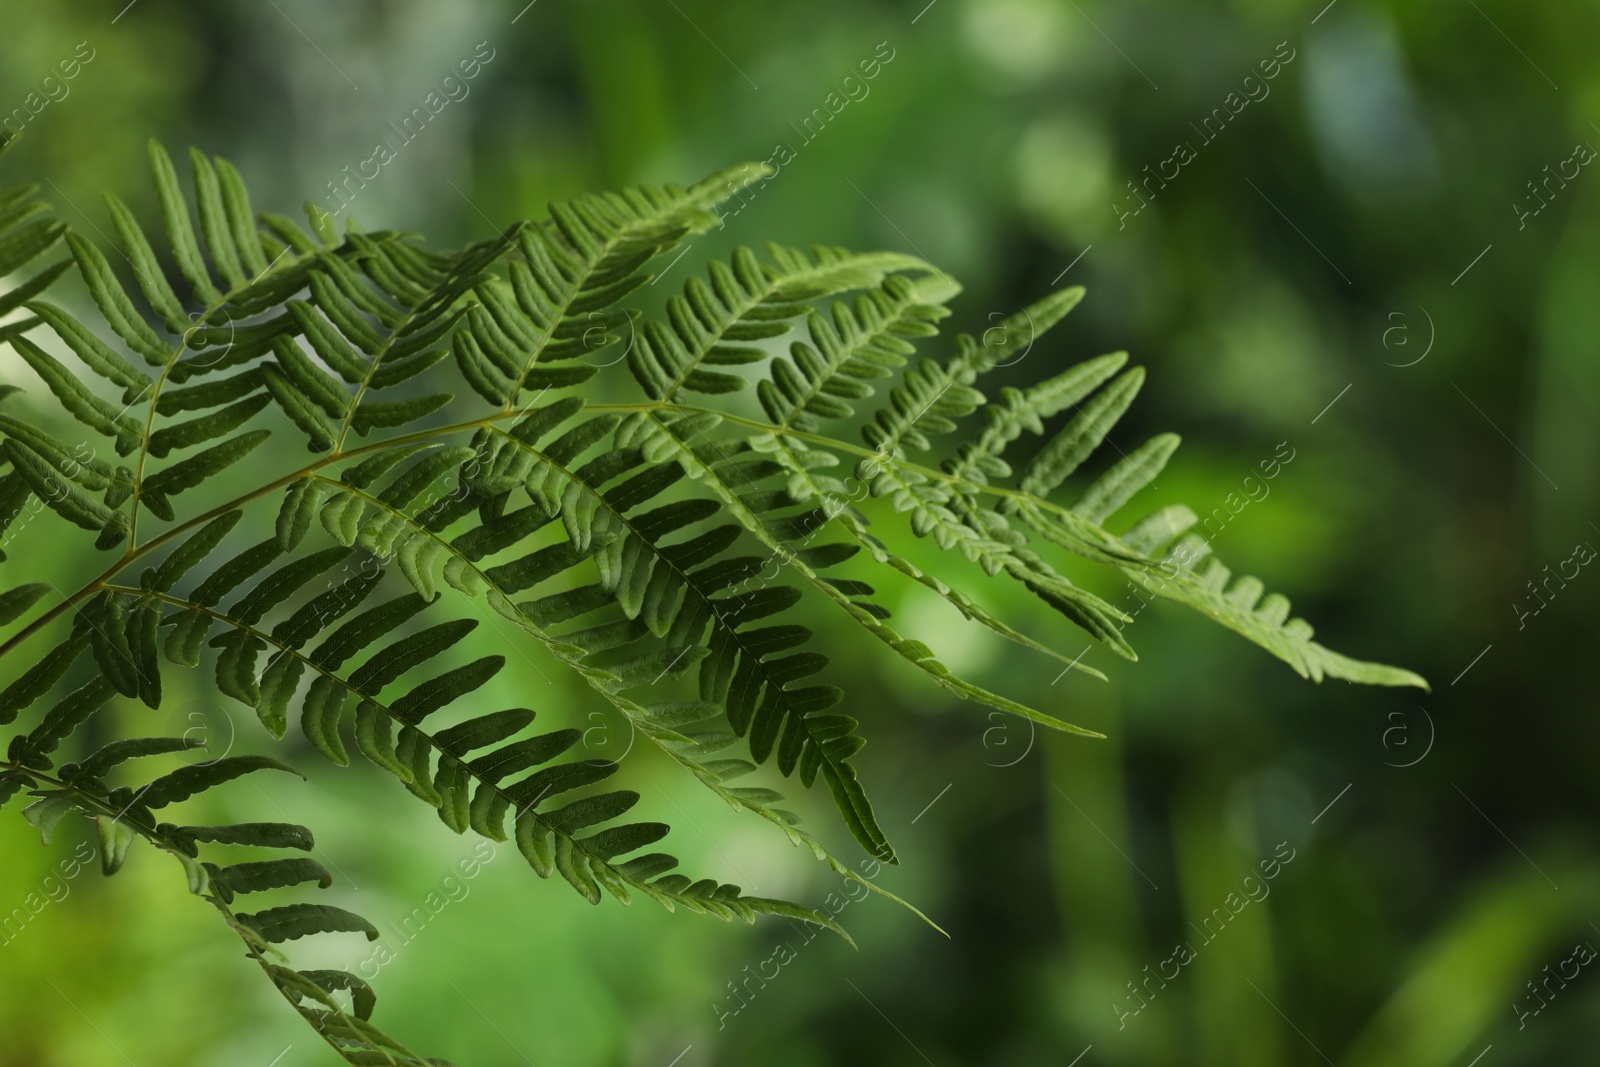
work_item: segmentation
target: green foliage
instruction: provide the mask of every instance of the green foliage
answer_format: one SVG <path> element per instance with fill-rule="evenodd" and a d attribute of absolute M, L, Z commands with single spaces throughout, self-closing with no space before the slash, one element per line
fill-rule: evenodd
<path fill-rule="evenodd" d="M 275 946 L 307 935 L 377 934 L 359 915 L 304 900 L 236 914 L 235 896 L 329 885 L 328 871 L 304 856 L 213 863 L 198 845 L 303 851 L 311 832 L 292 825 L 177 826 L 153 813 L 259 770 L 290 768 L 261 754 L 184 765 L 139 786 L 109 784 L 130 762 L 184 751 L 183 739 L 123 738 L 59 767 L 54 754 L 114 699 L 162 705 L 162 659 L 189 668 L 209 661 L 218 691 L 253 710 L 273 739 L 295 727 L 332 764 L 374 763 L 457 831 L 512 842 L 540 878 L 558 876 L 590 903 L 641 898 L 726 920 L 774 914 L 841 930 L 828 914 L 676 872 L 677 858 L 650 849 L 670 828 L 654 821 L 625 821 L 639 794 L 606 787 L 618 764 L 572 757 L 578 730 L 534 730 L 535 710 L 489 706 L 482 696 L 507 658 L 462 656 L 479 600 L 500 619 L 503 644 L 548 653 L 683 770 L 733 808 L 760 816 L 837 872 L 887 896 L 800 826 L 776 789 L 739 783 L 767 765 L 808 789 L 822 779 L 855 841 L 881 862 L 897 860 L 853 760 L 865 742 L 799 611 L 812 600 L 953 694 L 1072 733 L 1096 735 L 956 676 L 925 644 L 902 636 L 874 585 L 910 578 L 1001 638 L 1057 655 L 980 606 L 977 575 L 1006 576 L 1113 651 L 1132 660 L 1123 614 L 1060 570 L 1071 557 L 1116 571 L 1243 634 L 1308 677 L 1421 686 L 1408 671 L 1350 660 L 1317 645 L 1283 599 L 1207 560 L 1190 511 L 1169 507 L 1114 534 L 1106 525 L 1169 461 L 1178 439 L 1158 435 L 1060 502 L 1050 498 L 1096 454 L 1144 381 L 1122 354 L 1100 357 L 990 403 L 978 380 L 1030 348 L 1082 298 L 1077 288 L 1050 295 L 979 340 L 961 335 L 944 363 L 918 354 L 958 287 L 916 257 L 829 249 L 740 251 L 687 283 L 654 320 L 623 303 L 649 280 L 649 262 L 718 222 L 713 209 L 760 169 L 731 170 L 694 185 L 582 197 L 491 240 L 440 253 L 402 235 L 253 215 L 241 180 L 227 163 L 191 155 L 195 217 L 168 154 L 150 147 L 165 234 L 159 248 L 114 198 L 111 221 L 154 326 L 103 253 L 76 233 L 66 236 L 78 273 L 116 342 L 37 296 L 63 269 L 46 267 L 13 304 L 34 314 L 4 334 L 86 438 L 79 446 L 24 421 L 0 416 L 0 495 L 9 522 L 37 502 L 114 554 L 104 571 L 21 626 L 0 648 L 7 657 L 70 611 L 71 626 L 0 695 L 0 722 L 10 723 L 68 685 L 0 761 L 0 802 L 26 791 L 42 833 L 72 809 L 98 820 L 108 874 L 141 839 L 179 858 L 193 891 L 214 905 L 287 1000 L 351 1063 L 424 1063 L 369 1024 L 375 994 L 356 976 L 280 966 Z M 903 560 L 867 522 L 870 508 L 952 551 L 934 574 Z M 9 270 L 50 250 L 63 228 L 10 210 L 0 249 Z M 602 404 L 578 388 L 623 357 L 643 398 Z M 50 590 L 30 582 L 0 590 L 0 626 L 25 617 Z M 310 460 L 273 470 L 257 450 L 274 433 L 304 440 Z M 914 461 L 981 411 L 985 426 L 935 467 Z M 698 407 L 682 397 L 748 392 L 760 406 Z M 27 335 L 48 330 L 78 364 L 71 368 Z M 855 421 L 867 447 L 823 430 Z M 1031 457 L 1016 451 L 1071 411 Z M 29 203 L 24 189 L 0 192 L 0 206 Z M 786 354 L 769 343 L 800 329 Z M 97 458 L 106 442 L 125 464 Z"/>

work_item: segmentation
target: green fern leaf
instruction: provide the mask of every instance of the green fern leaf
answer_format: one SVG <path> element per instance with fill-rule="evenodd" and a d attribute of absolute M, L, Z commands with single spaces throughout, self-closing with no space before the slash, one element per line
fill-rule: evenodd
<path fill-rule="evenodd" d="M 16 473 L 32 492 L 47 506 L 68 521 L 84 529 L 97 532 L 120 529 L 125 523 L 125 516 L 82 492 L 63 477 L 59 470 L 42 455 L 15 438 L 0 442 L 0 448 Z M 58 459 L 64 452 L 58 452 Z"/>
<path fill-rule="evenodd" d="M 148 146 L 153 179 L 166 227 L 168 239 L 179 268 L 193 288 L 196 299 L 203 304 L 209 305 L 221 302 L 222 294 L 216 288 L 207 270 L 196 239 L 185 199 L 182 194 L 171 158 L 158 142 L 151 140 Z"/>
<path fill-rule="evenodd" d="M 107 324 L 129 347 L 153 366 L 164 367 L 169 356 L 169 349 L 138 313 L 113 272 L 105 256 L 92 244 L 78 235 L 69 233 L 66 239 L 92 296 Z"/>
<path fill-rule="evenodd" d="M 15 720 L 20 712 L 32 706 L 63 678 L 68 670 L 88 646 L 89 639 L 85 632 L 75 632 L 64 642 L 56 646 L 0 693 L 0 725 L 8 725 Z"/>
<path fill-rule="evenodd" d="M 160 755 L 189 750 L 199 746 L 200 742 L 185 738 L 157 738 L 131 738 L 111 742 L 94 751 L 77 766 L 76 775 L 69 773 L 67 767 L 62 767 L 61 776 L 69 781 L 78 776 L 94 779 L 104 778 L 107 773 L 130 759 Z"/>
<path fill-rule="evenodd" d="M 111 215 L 114 228 L 146 298 L 171 332 L 182 333 L 189 324 L 183 305 L 167 280 L 152 246 L 130 209 L 117 196 L 107 193 L 104 199 Z"/>
<path fill-rule="evenodd" d="M 41 301 L 32 301 L 25 306 L 52 328 L 85 365 L 97 374 L 123 389 L 123 404 L 131 404 L 153 387 L 153 379 L 134 367 L 61 309 Z"/>
<path fill-rule="evenodd" d="M 51 249 L 67 231 L 61 223 L 39 220 L 11 229 L 0 236 L 0 273 L 9 274 L 21 268 Z"/>
<path fill-rule="evenodd" d="M 29 583 L 0 593 L 0 626 L 13 622 L 27 611 L 51 590 L 47 583 Z"/>
<path fill-rule="evenodd" d="M 308 851 L 315 847 L 311 831 L 299 825 L 282 823 L 248 823 L 223 826 L 191 826 L 183 828 L 183 834 L 197 841 L 236 845 L 246 845 L 275 848 L 292 848 Z"/>
<path fill-rule="evenodd" d="M 26 338 L 16 336 L 11 338 L 12 347 L 45 383 L 67 411 L 81 424 L 115 441 L 118 455 L 127 455 L 137 447 L 141 434 L 140 428 L 114 406 L 94 394 L 61 363 Z"/>
<path fill-rule="evenodd" d="M 1082 409 L 1064 429 L 1046 445 L 1024 474 L 1019 487 L 1023 493 L 1043 497 L 1064 481 L 1101 443 L 1111 428 L 1132 402 L 1144 380 L 1144 368 L 1134 368 L 1119 376 Z"/>
<path fill-rule="evenodd" d="M 141 490 L 141 497 L 152 512 L 164 519 L 170 520 L 175 517 L 167 498 L 194 488 L 240 461 L 270 437 L 270 431 L 260 430 L 241 434 L 160 471 L 145 480 Z"/>
<path fill-rule="evenodd" d="M 364 934 L 369 941 L 376 940 L 380 933 L 370 922 L 346 910 L 328 905 L 293 904 L 269 909 L 257 913 L 236 915 L 237 920 L 249 927 L 265 941 L 275 944 L 319 933 L 357 932 Z"/>
<path fill-rule="evenodd" d="M 295 769 L 269 757 L 252 755 L 223 758 L 209 762 L 187 766 L 155 780 L 140 792 L 145 807 L 155 809 L 187 799 L 203 791 L 246 774 L 262 770 L 279 770 L 302 777 Z"/>

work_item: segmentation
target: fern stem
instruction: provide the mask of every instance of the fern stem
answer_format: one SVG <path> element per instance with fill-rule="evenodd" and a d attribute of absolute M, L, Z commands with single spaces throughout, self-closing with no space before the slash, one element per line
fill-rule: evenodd
<path fill-rule="evenodd" d="M 163 367 L 153 389 L 145 426 L 142 434 L 129 505 L 129 533 L 127 548 L 131 552 L 137 543 L 137 530 L 145 466 L 148 456 L 159 399 L 173 367 L 177 365 L 187 347 L 187 332 L 173 355 Z"/>

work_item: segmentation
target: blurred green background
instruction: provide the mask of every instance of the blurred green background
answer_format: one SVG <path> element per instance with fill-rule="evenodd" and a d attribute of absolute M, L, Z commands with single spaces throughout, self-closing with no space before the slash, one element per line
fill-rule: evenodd
<path fill-rule="evenodd" d="M 483 69 L 354 199 L 356 218 L 449 242 L 486 237 L 558 197 L 641 181 L 681 181 L 788 146 L 795 157 L 725 230 L 697 240 L 669 283 L 739 243 L 832 244 L 919 252 L 966 283 L 949 325 L 974 332 L 1059 285 L 1087 285 L 1085 304 L 995 385 L 1039 378 L 1079 358 L 1126 347 L 1152 377 L 1117 439 L 1176 429 L 1187 441 L 1154 494 L 1208 512 L 1275 453 L 1295 459 L 1216 539 L 1220 556 L 1289 595 L 1335 649 L 1420 670 L 1432 695 L 1310 684 L 1246 643 L 1166 604 L 1141 613 L 1129 633 L 1143 662 L 1087 653 L 1112 683 L 1067 676 L 899 587 L 885 592 L 901 623 L 982 683 L 1110 734 L 1106 742 L 1031 735 L 839 641 L 828 649 L 871 743 L 857 761 L 904 862 L 877 877 L 944 925 L 949 941 L 877 898 L 842 913 L 862 950 L 773 921 L 749 929 L 641 908 L 589 907 L 502 847 L 410 943 L 392 929 L 474 851 L 369 767 L 233 791 L 240 817 L 306 820 L 340 879 L 333 893 L 386 928 L 377 1021 L 417 1049 L 468 1065 L 1298 1065 L 1427 1067 L 1569 1063 L 1600 1042 L 1600 977 L 1585 972 L 1536 1002 L 1528 989 L 1600 932 L 1592 673 L 1599 578 L 1584 572 L 1535 616 L 1528 587 L 1584 542 L 1600 542 L 1596 440 L 1600 399 L 1600 177 L 1575 168 L 1575 145 L 1600 143 L 1600 6 L 1509 2 L 964 0 L 753 5 L 714 0 L 591 0 L 218 4 L 99 0 L 12 11 L 0 66 L 0 112 L 22 104 L 82 41 L 92 55 L 6 158 L 6 180 L 33 180 L 78 231 L 109 230 L 98 193 L 111 189 L 152 215 L 143 143 L 194 144 L 238 162 L 263 210 L 293 211 L 359 164 L 475 50 Z M 332 1064 L 162 859 L 143 849 L 115 882 L 58 873 L 89 827 L 65 823 L 49 848 L 11 816 L 0 822 L 0 912 L 56 877 L 60 897 L 0 949 L 0 1065 Z M 841 881 L 638 752 L 627 773 L 689 868 L 820 907 Z M 596 754 L 617 755 L 628 738 L 558 674 L 529 663 L 505 694 L 591 730 Z M 993 587 L 983 599 L 1070 656 L 1087 642 L 1013 587 Z M 225 743 L 233 727 L 197 673 L 163 725 Z M 87 540 L 43 538 L 6 566 L 83 577 Z M 1201 924 L 1276 853 L 1294 857 L 1210 944 Z M 371 951 L 355 937 L 345 949 L 299 948 L 297 964 L 352 965 Z M 819 794 L 802 809 L 844 855 L 858 855 Z M 849 93 L 854 98 L 808 141 L 803 120 Z M 734 1000 L 785 942 L 795 958 Z M 863 60 L 888 57 L 873 80 L 845 83 Z M 244 721 L 237 746 L 264 747 Z"/>

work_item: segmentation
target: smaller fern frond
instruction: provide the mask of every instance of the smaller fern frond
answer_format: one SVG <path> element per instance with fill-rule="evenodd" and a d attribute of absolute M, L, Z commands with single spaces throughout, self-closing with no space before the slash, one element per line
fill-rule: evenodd
<path fill-rule="evenodd" d="M 276 961 L 281 943 L 311 935 L 357 933 L 374 940 L 379 932 L 364 918 L 340 907 L 304 902 L 280 904 L 245 914 L 232 910 L 237 897 L 313 885 L 324 889 L 332 884 L 332 877 L 318 861 L 300 856 L 250 860 L 222 865 L 200 857 L 199 844 L 307 851 L 314 846 L 309 830 L 294 824 L 179 825 L 154 822 L 152 812 L 259 769 L 290 769 L 264 757 L 238 757 L 185 765 L 142 786 L 107 785 L 106 776 L 134 760 L 193 750 L 197 743 L 187 739 L 153 737 L 110 742 L 78 763 L 63 764 L 53 775 L 44 773 L 36 759 L 25 766 L 0 762 L 0 790 L 9 782 L 31 790 L 33 801 L 23 812 L 47 844 L 61 819 L 75 811 L 95 820 L 103 874 L 113 876 L 126 864 L 131 846 L 141 839 L 176 858 L 185 871 L 190 892 L 211 904 L 245 945 L 247 954 L 309 1025 L 349 1064 L 380 1063 L 408 1067 L 438 1067 L 447 1061 L 422 1058 L 369 1022 L 378 1000 L 369 983 L 345 970 L 296 970 Z M 334 995 L 348 996 L 348 1007 Z"/>
<path fill-rule="evenodd" d="M 649 280 L 641 269 L 652 259 L 676 246 L 688 233 L 703 232 L 718 223 L 713 209 L 765 174 L 763 167 L 747 165 L 714 174 L 688 188 L 644 186 L 603 196 L 587 196 L 551 205 L 548 225 L 524 224 L 513 231 L 521 260 L 510 265 L 510 287 L 515 300 L 489 301 L 485 306 L 499 318 L 480 316 L 472 323 L 472 335 L 487 353 L 503 353 L 493 375 L 485 368 L 478 371 L 479 380 L 489 384 L 488 397 L 501 397 L 509 409 L 527 389 L 579 383 L 595 371 L 587 365 L 574 372 L 544 365 L 596 352 L 592 339 L 628 322 L 626 314 L 619 314 L 616 304 Z M 520 352 L 509 351 L 501 341 L 506 332 Z"/>
<path fill-rule="evenodd" d="M 712 263 L 708 283 L 692 277 L 681 295 L 669 299 L 666 323 L 652 323 L 637 334 L 628 365 L 642 388 L 653 398 L 670 404 L 682 390 L 717 395 L 742 390 L 749 382 L 741 376 L 705 368 L 756 364 L 767 360 L 767 352 L 756 343 L 787 333 L 791 321 L 809 313 L 811 300 L 878 286 L 891 274 L 908 271 L 937 274 L 933 267 L 914 257 L 891 253 L 857 254 L 836 248 L 814 247 L 809 254 L 769 244 L 770 262 L 761 262 L 749 249 L 737 249 L 729 265 Z M 919 290 L 947 300 L 954 291 Z"/>
<path fill-rule="evenodd" d="M 1264 584 L 1252 576 L 1233 577 L 1231 571 L 1212 554 L 1208 541 L 1191 530 L 1199 522 L 1191 510 L 1178 504 L 1147 517 L 1123 535 L 1124 541 L 1156 560 L 1156 567 L 1129 568 L 1125 572 L 1139 587 L 1156 596 L 1189 606 L 1255 643 L 1289 665 L 1303 677 L 1316 681 L 1329 677 L 1362 684 L 1429 688 L 1427 681 L 1413 672 L 1390 666 L 1350 659 L 1313 641 L 1314 628 L 1303 619 L 1290 617 L 1290 602 L 1280 594 L 1265 594 Z"/>
<path fill-rule="evenodd" d="M 494 840 L 507 841 L 506 820 L 511 816 L 519 848 L 541 877 L 559 873 L 591 902 L 598 902 L 602 888 L 626 903 L 633 890 L 671 906 L 747 920 L 778 905 L 742 896 L 736 887 L 663 873 L 678 861 L 658 853 L 620 861 L 667 831 L 658 824 L 631 824 L 581 836 L 562 828 L 570 821 L 541 807 L 565 792 L 605 780 L 617 767 L 605 761 L 552 762 L 579 740 L 573 729 L 519 738 L 533 713 L 495 713 L 493 729 L 471 719 L 434 734 L 420 727 L 427 717 L 484 686 L 505 664 L 497 656 L 426 678 L 397 699 L 380 696 L 387 687 L 449 650 L 477 625 L 476 620 L 452 620 L 396 638 L 395 632 L 427 605 L 415 592 L 356 611 L 377 582 L 358 576 L 311 599 L 268 632 L 259 623 L 348 556 L 343 546 L 304 556 L 263 574 L 282 550 L 272 537 L 206 575 L 187 597 L 148 588 L 171 583 L 173 577 L 152 578 L 143 590 L 109 585 L 105 602 L 131 613 L 159 603 L 179 609 L 159 624 L 171 628 L 164 644 L 169 658 L 193 666 L 208 633 L 219 623 L 225 628 L 210 643 L 220 650 L 215 674 L 220 691 L 256 709 L 271 732 L 283 736 L 289 699 L 307 675 L 312 679 L 301 709 L 301 731 L 323 755 L 342 766 L 350 761 L 346 739 L 354 703 L 353 736 L 361 755 L 395 775 L 458 833 L 471 829 Z M 671 667 L 615 664 L 609 672 L 618 691 L 637 684 L 642 674 L 660 675 Z M 114 637 L 128 629 L 109 616 L 96 628 Z M 839 929 L 825 913 L 806 910 L 812 921 Z M 173 553 L 188 561 L 199 553 L 182 545 Z M 205 527 L 193 536 L 210 541 L 219 527 Z M 269 654 L 264 670 L 256 666 L 262 653 Z"/>

